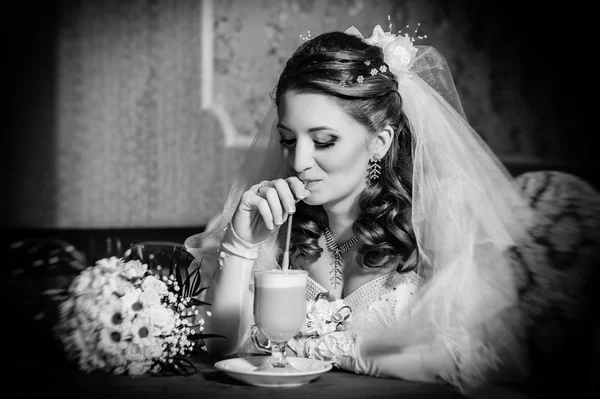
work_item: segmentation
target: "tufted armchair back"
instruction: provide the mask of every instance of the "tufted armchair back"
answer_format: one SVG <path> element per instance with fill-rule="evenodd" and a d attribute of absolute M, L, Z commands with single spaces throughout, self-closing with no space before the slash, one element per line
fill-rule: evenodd
<path fill-rule="evenodd" d="M 600 260 L 600 192 L 578 176 L 558 171 L 534 171 L 517 176 L 515 183 L 530 197 L 530 205 L 535 211 L 535 221 L 528 234 L 513 254 L 515 271 L 518 278 L 521 307 L 529 322 L 529 333 L 532 367 L 532 381 L 535 392 L 555 393 L 560 390 L 573 394 L 579 390 L 589 393 L 591 381 L 598 377 L 590 375 L 597 368 L 598 348 L 598 298 L 597 289 Z"/>

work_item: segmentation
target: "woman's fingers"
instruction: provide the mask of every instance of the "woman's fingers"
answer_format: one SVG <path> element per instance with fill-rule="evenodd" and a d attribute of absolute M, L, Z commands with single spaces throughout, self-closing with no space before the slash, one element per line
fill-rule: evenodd
<path fill-rule="evenodd" d="M 287 221 L 288 216 L 296 211 L 296 203 L 310 195 L 310 191 L 306 190 L 303 183 L 296 177 L 291 177 L 286 179 L 280 179 L 272 181 L 264 181 L 251 187 L 243 196 L 240 205 L 242 210 L 249 212 L 258 211 L 266 227 L 271 230 Z M 243 225 L 253 230 L 249 218 Z"/>
<path fill-rule="evenodd" d="M 260 191 L 259 196 L 267 201 L 272 219 L 273 222 L 277 225 L 283 224 L 284 212 L 282 208 L 282 203 L 279 191 L 274 187 L 267 186 L 263 186 Z"/>
<path fill-rule="evenodd" d="M 304 184 L 301 180 L 294 176 L 286 179 L 286 181 L 289 186 L 295 197 L 297 202 L 306 198 L 311 194 L 310 191 L 305 188 Z"/>
<path fill-rule="evenodd" d="M 257 196 L 256 202 L 256 206 L 267 228 L 271 230 L 274 229 L 274 216 L 271 209 L 269 202 L 263 198 Z"/>
<path fill-rule="evenodd" d="M 249 212 L 258 211 L 268 229 L 274 229 L 274 216 L 271 210 L 271 207 L 268 200 L 263 197 L 265 194 L 265 189 L 268 187 L 256 185 L 250 188 L 250 190 L 243 194 L 240 204 L 240 209 Z M 250 227 L 250 219 L 248 219 L 248 227 Z"/>
<path fill-rule="evenodd" d="M 270 234 L 270 230 L 274 229 L 273 217 L 267 200 L 257 195 L 258 184 L 257 184 L 244 193 L 241 198 L 239 205 L 232 219 L 232 225 L 233 229 L 240 238 L 247 242 L 254 243 L 262 241 Z"/>
<path fill-rule="evenodd" d="M 279 179 L 274 182 L 274 186 L 278 193 L 281 205 L 287 215 L 296 212 L 295 197 L 291 187 L 288 181 L 283 179 Z"/>

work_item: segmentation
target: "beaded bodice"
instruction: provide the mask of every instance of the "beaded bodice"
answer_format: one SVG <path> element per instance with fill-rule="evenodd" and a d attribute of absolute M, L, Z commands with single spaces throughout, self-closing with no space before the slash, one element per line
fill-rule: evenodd
<path fill-rule="evenodd" d="M 362 285 L 342 300 L 355 311 L 366 311 L 371 304 L 379 300 L 384 296 L 394 291 L 403 285 L 413 285 L 419 287 L 422 283 L 423 279 L 413 272 L 401 273 L 394 271 Z M 307 300 L 314 300 L 318 294 L 328 291 L 318 283 L 309 277 L 307 285 Z"/>

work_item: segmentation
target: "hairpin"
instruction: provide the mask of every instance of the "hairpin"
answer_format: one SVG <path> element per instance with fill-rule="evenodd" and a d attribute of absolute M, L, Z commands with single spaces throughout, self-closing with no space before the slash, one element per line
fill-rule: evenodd
<path fill-rule="evenodd" d="M 310 30 L 308 31 L 307 32 L 307 36 L 302 36 L 304 35 L 300 34 L 300 37 L 302 41 L 307 41 L 311 39 L 311 34 Z"/>
<path fill-rule="evenodd" d="M 427 36 L 426 35 L 422 36 L 416 36 L 416 39 L 415 36 L 416 34 L 420 25 L 420 23 L 418 23 L 413 34 L 410 39 L 412 43 L 413 42 L 417 39 L 421 40 L 427 38 Z"/>
<path fill-rule="evenodd" d="M 415 36 L 417 32 L 420 25 L 420 23 L 418 23 L 416 28 L 413 34 L 410 38 L 411 42 L 413 42 L 418 39 L 419 40 L 426 39 L 428 35 L 419 36 Z M 391 19 L 390 15 L 388 15 L 389 27 L 389 32 L 391 35 L 392 31 L 392 26 Z M 410 25 L 406 25 L 404 28 L 399 31 L 398 30 L 398 35 L 401 35 L 404 30 L 409 28 Z M 408 37 L 408 33 L 405 33 L 403 36 Z"/>

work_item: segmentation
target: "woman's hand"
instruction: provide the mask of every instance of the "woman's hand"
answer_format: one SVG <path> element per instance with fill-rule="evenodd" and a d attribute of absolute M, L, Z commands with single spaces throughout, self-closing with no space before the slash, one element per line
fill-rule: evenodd
<path fill-rule="evenodd" d="M 310 191 L 306 190 L 303 183 L 296 177 L 262 182 L 253 186 L 243 194 L 232 221 L 233 229 L 240 238 L 250 243 L 257 243 L 262 241 L 272 234 L 275 228 L 285 223 L 289 215 L 295 212 L 297 202 L 306 198 L 310 195 Z"/>
<path fill-rule="evenodd" d="M 434 344 L 424 343 L 403 347 L 393 343 L 393 335 L 388 337 L 377 336 L 366 339 L 357 338 L 352 355 L 345 354 L 334 359 L 340 368 L 359 374 L 385 378 L 394 378 L 412 381 L 429 382 L 439 382 L 439 377 L 443 375 L 449 375 L 458 371 L 457 366 L 452 356 L 441 341 Z"/>

